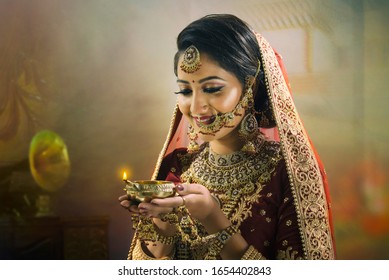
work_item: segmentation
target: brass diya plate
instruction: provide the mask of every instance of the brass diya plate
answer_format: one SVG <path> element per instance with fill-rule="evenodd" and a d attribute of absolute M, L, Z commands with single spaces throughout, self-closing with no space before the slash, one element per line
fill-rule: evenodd
<path fill-rule="evenodd" d="M 126 184 L 125 189 L 129 198 L 136 200 L 140 202 L 148 202 L 155 198 L 163 198 L 170 197 L 175 195 L 175 184 L 169 181 L 151 180 L 144 180 L 136 181 L 124 180 Z"/>

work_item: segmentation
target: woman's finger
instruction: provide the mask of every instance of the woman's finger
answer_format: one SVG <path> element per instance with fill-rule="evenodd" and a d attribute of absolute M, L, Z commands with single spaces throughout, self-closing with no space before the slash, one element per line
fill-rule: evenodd
<path fill-rule="evenodd" d="M 190 184 L 180 183 L 182 184 L 178 184 L 175 186 L 178 194 L 183 196 L 191 194 L 204 194 L 204 193 L 207 189 L 203 186 L 199 184 Z"/>
<path fill-rule="evenodd" d="M 122 207 L 133 213 L 139 213 L 139 210 L 137 204 L 130 203 L 132 202 L 128 200 L 123 200 L 125 201 L 121 201 L 120 204 Z"/>
<path fill-rule="evenodd" d="M 172 212 L 174 207 L 170 206 L 163 206 L 152 203 L 142 203 L 138 205 L 139 212 L 140 214 L 145 215 L 149 217 L 154 217 L 158 218 L 160 214 L 166 214 Z"/>
<path fill-rule="evenodd" d="M 128 200 L 128 196 L 127 195 L 123 195 L 119 197 L 118 200 L 121 201 Z"/>
<path fill-rule="evenodd" d="M 117 199 L 120 201 L 120 205 L 124 208 L 128 210 L 130 212 L 135 213 L 139 213 L 138 204 L 138 203 L 130 199 L 127 195 L 122 195 L 124 196 L 121 196 Z"/>
<path fill-rule="evenodd" d="M 167 198 L 159 199 L 153 199 L 151 202 L 152 204 L 157 205 L 161 207 L 166 207 L 175 208 L 184 205 L 184 200 L 186 199 L 179 195 L 176 196 Z"/>
<path fill-rule="evenodd" d="M 134 213 L 139 213 L 139 211 L 138 206 L 133 204 L 134 205 L 129 205 L 131 206 L 127 209 L 131 212 Z"/>
<path fill-rule="evenodd" d="M 131 206 L 131 202 L 128 200 L 124 200 L 120 202 L 120 205 L 125 208 L 129 208 Z"/>

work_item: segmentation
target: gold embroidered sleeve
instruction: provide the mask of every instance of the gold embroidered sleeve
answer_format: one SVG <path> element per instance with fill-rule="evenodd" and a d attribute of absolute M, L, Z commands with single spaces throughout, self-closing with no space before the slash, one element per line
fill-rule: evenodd
<path fill-rule="evenodd" d="M 145 253 L 142 247 L 142 242 L 138 239 L 132 252 L 132 256 L 131 259 L 134 260 L 172 260 L 175 252 L 175 249 L 173 248 L 172 252 L 167 256 L 160 258 L 155 258 L 150 256 Z"/>
<path fill-rule="evenodd" d="M 242 260 L 263 260 L 267 259 L 253 246 L 251 244 L 244 254 L 241 259 Z"/>

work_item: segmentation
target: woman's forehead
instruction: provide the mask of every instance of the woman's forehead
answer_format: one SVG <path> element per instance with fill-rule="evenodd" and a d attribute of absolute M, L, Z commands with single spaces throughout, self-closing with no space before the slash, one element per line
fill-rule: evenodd
<path fill-rule="evenodd" d="M 218 62 L 216 61 L 206 53 L 200 53 L 200 61 L 201 65 L 199 66 L 197 70 L 190 73 L 188 73 L 179 66 L 177 70 L 178 80 L 191 80 L 195 79 L 199 81 L 211 76 L 218 77 L 225 79 L 231 78 L 232 74 L 220 66 Z M 184 54 L 179 56 L 178 65 L 180 66 L 184 61 Z"/>

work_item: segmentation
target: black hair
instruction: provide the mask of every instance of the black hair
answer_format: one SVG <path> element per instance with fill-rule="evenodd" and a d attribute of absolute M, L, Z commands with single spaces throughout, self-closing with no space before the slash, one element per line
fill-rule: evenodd
<path fill-rule="evenodd" d="M 219 14 L 212 14 L 199 19 L 190 24 L 178 35 L 177 42 L 178 51 L 175 57 L 175 61 L 174 68 L 177 76 L 177 70 L 178 58 L 190 45 L 194 45 L 201 53 L 205 53 L 218 63 L 221 67 L 237 76 L 238 79 L 243 83 L 246 76 L 255 74 L 260 56 L 259 48 L 254 34 L 245 22 L 233 15 Z"/>
<path fill-rule="evenodd" d="M 189 46 L 194 45 L 200 52 L 206 54 L 224 69 L 236 76 L 243 86 L 245 85 L 245 80 L 247 76 L 254 76 L 261 60 L 261 55 L 258 43 L 255 34 L 248 24 L 236 16 L 228 14 L 210 14 L 199 19 L 191 23 L 179 33 L 177 40 L 177 46 L 178 50 L 174 58 L 174 71 L 177 77 L 177 70 L 179 57 Z M 254 91 L 255 99 L 255 109 L 259 112 L 264 112 L 269 109 L 269 105 L 263 68 L 261 68 L 256 81 Z"/>

